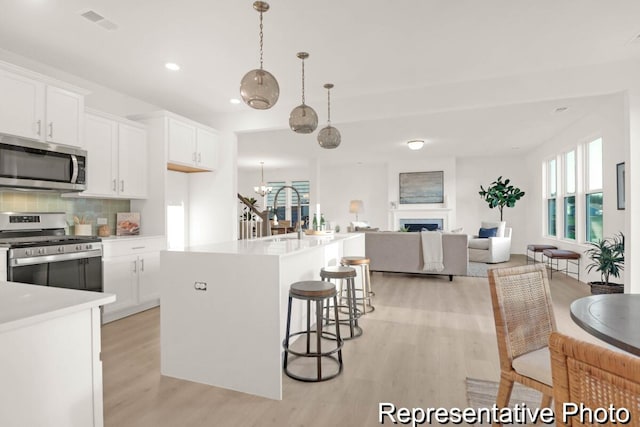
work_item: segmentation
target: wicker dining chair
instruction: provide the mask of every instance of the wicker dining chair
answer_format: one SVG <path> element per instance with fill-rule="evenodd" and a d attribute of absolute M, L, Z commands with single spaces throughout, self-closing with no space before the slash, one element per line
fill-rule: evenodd
<path fill-rule="evenodd" d="M 588 424 L 589 419 L 581 419 L 577 416 L 562 420 L 563 408 L 564 403 L 582 405 L 592 411 L 612 405 L 616 408 L 625 408 L 629 411 L 630 425 L 638 425 L 640 418 L 640 358 L 632 356 L 569 337 L 555 331 L 550 337 L 549 342 L 551 357 L 556 419 L 556 425 L 574 426 Z"/>
<path fill-rule="evenodd" d="M 545 264 L 536 264 L 509 268 L 491 269 L 488 274 L 497 338 L 501 371 L 499 388 L 496 403 L 499 408 L 508 407 L 514 382 L 520 383 L 542 393 L 541 407 L 550 407 L 553 394 L 548 340 L 550 335 L 556 328 Z"/>

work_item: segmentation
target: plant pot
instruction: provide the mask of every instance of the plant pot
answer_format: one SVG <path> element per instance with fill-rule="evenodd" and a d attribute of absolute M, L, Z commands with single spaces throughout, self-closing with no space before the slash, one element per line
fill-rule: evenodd
<path fill-rule="evenodd" d="M 591 289 L 591 294 L 595 295 L 600 294 L 605 294 L 624 293 L 624 288 L 623 284 L 611 283 L 608 285 L 604 284 L 604 282 L 589 282 Z"/>

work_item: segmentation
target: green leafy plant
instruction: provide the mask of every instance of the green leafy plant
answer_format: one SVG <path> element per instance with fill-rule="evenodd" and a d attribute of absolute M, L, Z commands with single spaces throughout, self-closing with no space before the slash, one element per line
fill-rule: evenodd
<path fill-rule="evenodd" d="M 491 209 L 498 207 L 500 214 L 500 221 L 503 221 L 503 211 L 504 207 L 514 207 L 517 201 L 521 199 L 525 194 L 525 192 L 510 184 L 510 179 L 506 179 L 502 182 L 502 175 L 497 180 L 491 183 L 486 190 L 481 184 L 479 194 Z"/>
<path fill-rule="evenodd" d="M 585 255 L 592 261 L 587 266 L 587 272 L 594 270 L 601 273 L 601 284 L 608 286 L 623 286 L 620 284 L 609 282 L 610 278 L 619 278 L 624 266 L 624 250 L 625 238 L 622 232 L 609 238 L 600 239 L 595 242 L 587 242 L 591 247 L 585 251 Z"/>
<path fill-rule="evenodd" d="M 405 226 L 401 226 L 403 227 L 400 227 L 399 231 L 402 232 L 409 232 L 409 228 Z"/>

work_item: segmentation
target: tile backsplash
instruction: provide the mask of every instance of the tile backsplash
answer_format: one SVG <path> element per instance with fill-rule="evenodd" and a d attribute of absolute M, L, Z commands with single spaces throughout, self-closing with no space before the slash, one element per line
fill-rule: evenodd
<path fill-rule="evenodd" d="M 6 191 L 0 193 L 0 211 L 7 212 L 65 212 L 67 220 L 67 234 L 73 234 L 73 228 L 74 216 L 83 217 L 92 225 L 92 233 L 97 235 L 97 218 L 106 218 L 112 234 L 115 234 L 116 212 L 130 212 L 130 200 L 103 199 L 65 198 L 55 193 L 33 192 L 16 192 Z"/>

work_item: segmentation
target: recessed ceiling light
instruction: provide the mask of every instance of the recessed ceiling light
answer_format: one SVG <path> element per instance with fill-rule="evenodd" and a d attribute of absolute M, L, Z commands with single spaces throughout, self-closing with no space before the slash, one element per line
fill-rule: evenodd
<path fill-rule="evenodd" d="M 180 70 L 180 66 L 178 64 L 170 62 L 169 62 L 165 64 L 165 67 L 170 70 L 175 71 L 176 71 Z"/>
<path fill-rule="evenodd" d="M 420 150 L 424 145 L 424 141 L 422 140 L 417 139 L 415 140 L 411 140 L 407 142 L 409 149 L 414 150 Z"/>
<path fill-rule="evenodd" d="M 238 99 L 236 98 L 232 98 L 228 101 L 232 104 L 239 104 L 242 102 Z"/>

